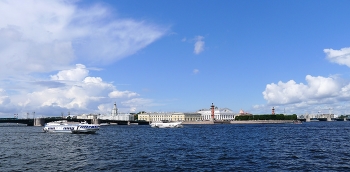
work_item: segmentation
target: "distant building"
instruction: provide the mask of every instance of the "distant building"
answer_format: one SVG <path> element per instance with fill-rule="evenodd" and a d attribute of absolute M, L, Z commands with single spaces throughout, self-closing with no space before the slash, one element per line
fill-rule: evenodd
<path fill-rule="evenodd" d="M 247 112 L 243 112 L 245 111 L 241 109 L 239 113 L 239 116 L 246 116 L 244 115 L 249 116 L 253 115 Z"/>
<path fill-rule="evenodd" d="M 143 113 L 138 115 L 138 120 L 151 121 L 149 122 L 162 121 L 173 121 L 172 118 L 172 113 L 169 113 L 155 112 L 153 113 Z"/>
<path fill-rule="evenodd" d="M 169 113 L 155 112 L 153 113 L 143 113 L 138 115 L 138 120 L 150 121 L 150 122 L 169 121 L 197 121 L 201 120 L 201 114 L 197 113 L 180 113 L 182 112 L 174 113 Z"/>
<path fill-rule="evenodd" d="M 110 115 L 98 115 L 92 114 L 86 115 L 87 114 L 80 115 L 75 117 L 78 119 L 96 119 L 111 120 L 128 121 L 134 121 L 134 115 L 129 113 L 118 113 L 118 109 L 117 108 L 116 103 L 115 103 L 111 113 Z"/>
<path fill-rule="evenodd" d="M 114 106 L 111 112 L 111 115 L 101 115 L 100 114 L 99 119 L 107 120 L 111 120 L 128 121 L 134 121 L 134 115 L 129 113 L 118 113 L 118 109 L 116 103 L 114 103 Z"/>
<path fill-rule="evenodd" d="M 98 118 L 98 115 L 94 114 L 84 114 L 76 116 L 76 119 L 94 119 Z"/>
<path fill-rule="evenodd" d="M 112 120 L 127 121 L 134 121 L 134 115 L 129 113 L 119 113 L 115 116 L 111 115 L 101 115 L 100 114 L 99 119 L 108 120 Z"/>
<path fill-rule="evenodd" d="M 234 119 L 237 114 L 232 111 L 231 109 L 227 108 L 221 108 L 215 107 L 214 110 L 214 119 L 217 120 L 234 120 Z M 211 120 L 211 109 L 200 109 L 197 113 L 201 114 L 201 120 Z"/>
<path fill-rule="evenodd" d="M 201 114 L 199 113 L 184 113 L 185 122 L 186 121 L 201 121 Z"/>
<path fill-rule="evenodd" d="M 141 121 L 152 121 L 150 119 L 150 115 L 147 113 L 140 113 L 142 114 L 138 114 L 138 120 Z"/>

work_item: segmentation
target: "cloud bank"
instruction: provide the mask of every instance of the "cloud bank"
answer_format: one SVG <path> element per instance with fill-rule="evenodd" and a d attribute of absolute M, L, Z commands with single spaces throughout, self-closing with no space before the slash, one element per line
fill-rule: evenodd
<path fill-rule="evenodd" d="M 15 113 L 21 114 L 34 111 L 38 114 L 49 116 L 61 114 L 61 112 L 82 113 L 106 112 L 113 108 L 113 102 L 117 101 L 127 112 L 134 110 L 139 106 L 143 106 L 143 102 L 153 102 L 141 97 L 138 93 L 126 90 L 119 90 L 111 83 L 104 82 L 103 78 L 91 76 L 85 65 L 92 66 L 100 66 L 115 62 L 121 59 L 136 53 L 143 48 L 165 35 L 167 31 L 166 27 L 145 21 L 128 18 L 120 18 L 106 7 L 100 4 L 79 6 L 84 2 L 59 0 L 55 1 L 35 0 L 22 1 L 16 0 L 1 0 L 0 5 L 0 60 L 0 115 L 7 115 Z M 133 104 L 127 102 L 135 102 Z"/>
<path fill-rule="evenodd" d="M 305 79 L 307 84 L 300 83 L 300 84 L 296 83 L 295 81 L 291 80 L 285 83 L 280 81 L 276 84 L 272 83 L 267 85 L 265 90 L 263 93 L 264 99 L 267 100 L 268 104 L 275 105 L 288 104 L 292 104 L 305 102 L 309 104 L 321 103 L 325 101 L 335 101 L 338 99 L 344 99 L 344 93 L 346 93 L 348 86 L 350 89 L 350 83 L 344 83 L 344 81 L 336 77 L 320 77 L 322 76 L 315 77 L 307 75 Z M 348 95 L 347 98 L 348 100 L 350 98 Z"/>
<path fill-rule="evenodd" d="M 102 78 L 89 76 L 89 71 L 83 64 L 77 64 L 75 68 L 60 71 L 56 74 L 51 76 L 50 80 L 43 82 L 31 82 L 36 90 L 35 90 L 26 94 L 21 94 L 9 95 L 2 89 L 0 89 L 0 108 L 9 110 L 8 112 L 16 110 L 15 112 L 24 114 L 27 112 L 37 111 L 38 115 L 50 116 L 59 115 L 63 111 L 66 115 L 69 110 L 71 114 L 92 113 L 109 113 L 113 106 L 112 102 L 117 100 L 119 105 L 123 105 L 122 110 L 129 112 L 133 112 L 146 103 L 152 102 L 152 100 L 140 98 L 138 93 L 127 91 L 119 91 L 113 84 L 104 82 Z M 45 88 L 38 87 L 38 85 L 44 86 Z M 53 83 L 59 83 L 52 87 Z M 135 102 L 132 104 L 127 102 Z"/>
<path fill-rule="evenodd" d="M 264 98 L 267 102 L 267 106 L 286 106 L 290 109 L 296 110 L 302 108 L 308 109 L 308 111 L 316 112 L 320 109 L 326 109 L 332 107 L 337 107 L 338 113 L 350 107 L 342 105 L 345 102 L 350 100 L 350 80 L 343 79 L 336 75 L 328 77 L 307 75 L 305 78 L 306 84 L 302 83 L 297 83 L 293 80 L 286 82 L 279 81 L 277 84 L 273 83 L 266 85 L 265 91 L 262 92 Z M 324 53 L 326 54 L 326 58 L 331 62 L 350 67 L 350 48 L 343 48 L 339 50 L 328 49 L 324 49 Z"/>

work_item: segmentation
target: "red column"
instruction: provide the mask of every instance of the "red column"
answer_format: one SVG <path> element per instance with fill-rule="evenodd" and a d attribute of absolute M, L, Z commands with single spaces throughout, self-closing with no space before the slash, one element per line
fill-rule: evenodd
<path fill-rule="evenodd" d="M 212 102 L 211 109 L 211 115 L 213 121 L 214 119 L 214 106 Z"/>

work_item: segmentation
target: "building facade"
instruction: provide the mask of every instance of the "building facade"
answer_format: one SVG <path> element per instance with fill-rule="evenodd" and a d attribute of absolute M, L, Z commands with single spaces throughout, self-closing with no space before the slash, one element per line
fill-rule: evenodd
<path fill-rule="evenodd" d="M 118 109 L 117 108 L 116 103 L 115 103 L 113 108 L 111 112 L 111 114 L 105 115 L 85 114 L 77 116 L 75 117 L 78 119 L 97 119 L 110 120 L 127 121 L 134 121 L 134 115 L 129 113 L 118 113 Z"/>
<path fill-rule="evenodd" d="M 214 110 L 214 120 L 221 120 L 230 121 L 235 119 L 235 116 L 238 115 L 231 110 L 232 109 L 226 108 L 221 108 L 215 107 Z M 201 120 L 205 121 L 207 120 L 211 120 L 212 117 L 211 112 L 212 114 L 211 109 L 202 109 L 196 112 L 201 114 Z"/>
<path fill-rule="evenodd" d="M 112 110 L 110 115 L 103 115 L 99 116 L 99 119 L 110 120 L 128 121 L 134 121 L 134 115 L 129 113 L 118 113 L 118 109 L 116 103 L 114 103 L 114 106 Z"/>
<path fill-rule="evenodd" d="M 81 114 L 83 115 L 73 116 L 77 119 L 97 119 L 99 115 L 93 114 Z"/>
<path fill-rule="evenodd" d="M 114 116 L 112 115 L 101 115 L 100 114 L 99 119 L 107 120 L 111 120 L 126 121 L 134 121 L 134 115 L 129 113 L 118 113 L 118 114 Z"/>
<path fill-rule="evenodd" d="M 201 120 L 201 114 L 197 113 L 180 113 L 182 112 L 176 113 L 163 113 L 158 112 L 154 113 L 147 113 L 139 114 L 138 116 L 138 120 L 148 121 L 151 122 L 170 121 L 197 121 Z"/>
<path fill-rule="evenodd" d="M 150 115 L 146 113 L 142 113 L 144 114 L 138 114 L 138 120 L 143 121 L 150 121 Z"/>
<path fill-rule="evenodd" d="M 201 114 L 199 113 L 184 113 L 184 116 L 185 120 L 183 121 L 201 121 Z"/>

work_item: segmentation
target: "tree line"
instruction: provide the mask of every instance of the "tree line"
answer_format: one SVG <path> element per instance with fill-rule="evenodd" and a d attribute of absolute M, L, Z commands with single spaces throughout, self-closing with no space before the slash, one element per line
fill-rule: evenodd
<path fill-rule="evenodd" d="M 263 115 L 251 115 L 241 116 L 237 116 L 236 115 L 235 120 L 297 120 L 297 116 L 296 114 L 290 115 L 278 114 L 274 115 L 270 114 L 265 114 Z"/>

